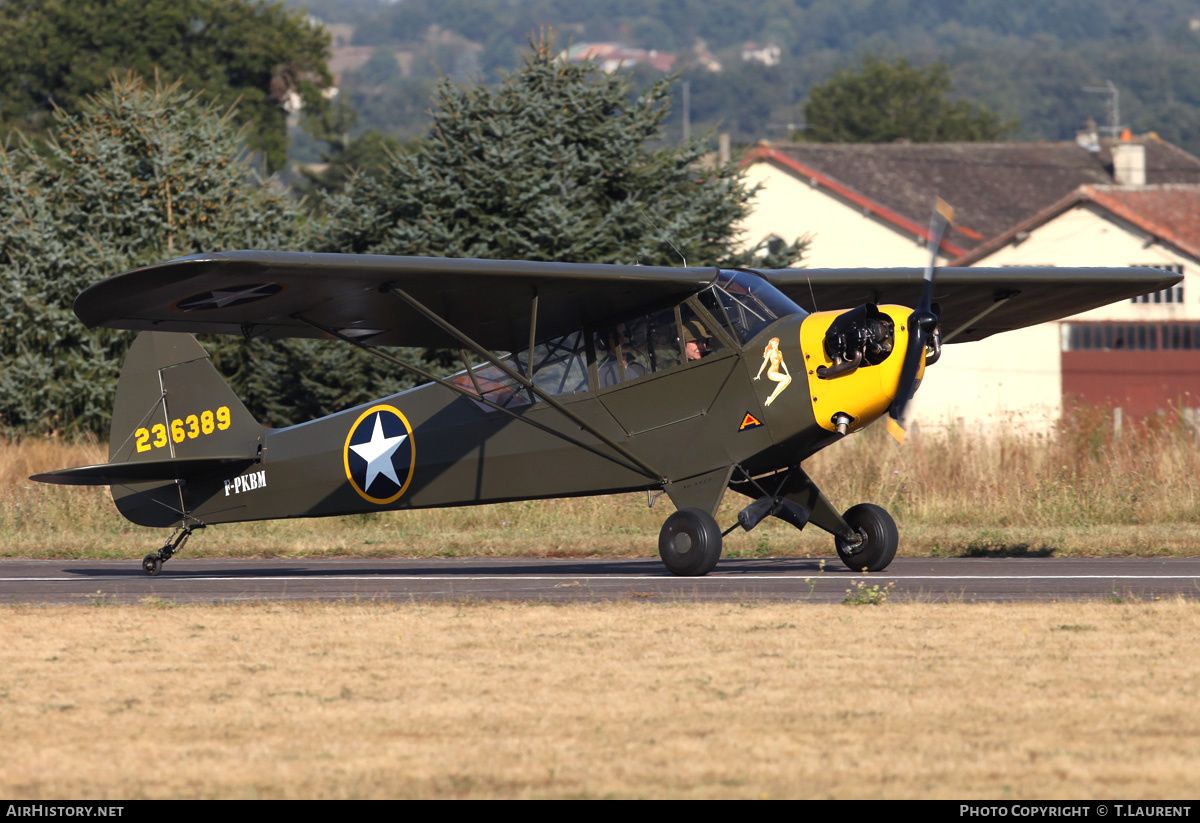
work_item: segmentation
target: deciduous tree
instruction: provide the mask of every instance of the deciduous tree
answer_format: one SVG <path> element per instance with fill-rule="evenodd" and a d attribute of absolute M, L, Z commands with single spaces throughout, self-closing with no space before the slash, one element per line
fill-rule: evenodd
<path fill-rule="evenodd" d="M 0 128 L 40 134 L 52 126 L 54 107 L 77 114 L 88 96 L 104 90 L 111 72 L 131 70 L 149 78 L 157 72 L 166 81 L 181 80 L 186 90 L 207 92 L 208 98 L 226 106 L 237 103 L 249 146 L 265 155 L 269 170 L 281 169 L 286 156 L 286 107 L 297 99 L 311 110 L 325 105 L 322 90 L 333 82 L 327 64 L 328 33 L 300 12 L 266 0 L 5 0 L 0 3 Z"/>
<path fill-rule="evenodd" d="M 806 124 L 802 139 L 823 142 L 888 142 L 902 139 L 914 142 L 941 142 L 998 140 L 1013 132 L 1018 125 L 968 101 L 953 99 L 949 66 L 939 62 L 923 68 L 912 66 L 904 57 L 889 61 L 867 55 L 858 68 L 841 69 L 827 82 L 814 87 L 804 108 Z"/>

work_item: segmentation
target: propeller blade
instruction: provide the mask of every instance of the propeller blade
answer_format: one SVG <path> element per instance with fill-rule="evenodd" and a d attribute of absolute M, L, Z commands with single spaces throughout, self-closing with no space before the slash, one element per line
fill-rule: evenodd
<path fill-rule="evenodd" d="M 938 318 L 932 309 L 932 294 L 936 271 L 937 256 L 945 235 L 954 220 L 954 208 L 938 197 L 931 220 L 929 235 L 929 261 L 926 267 L 923 288 L 917 307 L 908 317 L 908 341 L 895 396 L 889 411 L 888 431 L 900 442 L 904 443 L 904 412 L 916 389 L 917 377 L 923 353 L 936 330 Z"/>
<path fill-rule="evenodd" d="M 935 276 L 937 256 L 945 235 L 953 223 L 955 212 L 953 208 L 941 198 L 937 198 L 930 226 L 928 247 L 929 257 L 924 276 L 924 283 L 921 296 L 916 311 L 931 312 L 932 290 Z"/>

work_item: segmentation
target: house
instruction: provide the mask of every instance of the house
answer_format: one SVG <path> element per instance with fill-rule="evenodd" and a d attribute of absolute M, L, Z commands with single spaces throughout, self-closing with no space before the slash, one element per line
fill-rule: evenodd
<path fill-rule="evenodd" d="M 694 41 L 690 60 L 688 62 L 702 67 L 708 71 L 714 73 L 718 73 L 723 70 L 723 66 L 715 57 L 711 52 L 706 41 L 698 36 Z"/>
<path fill-rule="evenodd" d="M 597 61 L 605 73 L 612 74 L 622 68 L 644 63 L 661 72 L 670 72 L 676 61 L 676 55 L 670 53 L 628 47 L 615 43 L 580 43 L 574 44 L 559 56 L 569 62 Z"/>
<path fill-rule="evenodd" d="M 1139 419 L 1170 409 L 1183 411 L 1194 420 L 1200 403 L 1200 183 L 1184 184 L 1080 186 L 1055 203 L 954 261 L 954 265 L 1005 266 L 1045 265 L 1063 261 L 1082 266 L 1148 266 L 1183 274 L 1183 282 L 1163 291 L 1093 310 L 1046 327 L 1013 332 L 1038 347 L 1038 370 L 1058 377 L 1058 384 L 1045 386 L 1043 404 L 1053 412 L 1061 412 L 1063 403 L 1081 402 L 1122 408 L 1124 414 Z"/>
<path fill-rule="evenodd" d="M 811 235 L 810 267 L 923 266 L 927 263 L 928 221 L 935 195 L 956 206 L 956 228 L 941 242 L 939 265 L 1159 266 L 1184 273 L 1183 288 L 1136 304 L 1105 307 L 1068 321 L 1040 326 L 973 343 L 948 346 L 917 395 L 913 418 L 921 427 L 1002 427 L 1034 432 L 1048 431 L 1063 413 L 1064 397 L 1113 403 L 1139 416 L 1163 405 L 1193 402 L 1179 391 L 1188 380 L 1191 354 L 1161 358 L 1162 349 L 1135 349 L 1112 358 L 1113 348 L 1118 338 L 1103 324 L 1132 323 L 1135 344 L 1156 328 L 1155 345 L 1183 346 L 1187 324 L 1200 322 L 1200 238 L 1194 237 L 1200 184 L 1200 159 L 1151 135 L 1138 140 L 1054 142 L 929 144 L 759 144 L 741 161 L 749 183 L 761 185 L 753 212 L 744 223 L 747 243 Z M 1175 377 L 1135 380 L 1133 375 L 1153 373 L 1159 360 Z M 1119 371 L 1096 370 L 1100 360 L 1115 368 L 1127 356 Z"/>
<path fill-rule="evenodd" d="M 778 45 L 772 43 L 764 44 L 753 42 L 746 42 L 743 46 L 741 52 L 741 58 L 743 62 L 757 62 L 767 66 L 774 66 L 780 64 L 782 51 Z"/>

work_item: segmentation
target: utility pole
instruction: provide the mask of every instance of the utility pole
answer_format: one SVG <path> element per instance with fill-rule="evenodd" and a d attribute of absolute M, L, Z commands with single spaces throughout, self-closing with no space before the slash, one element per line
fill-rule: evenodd
<path fill-rule="evenodd" d="M 691 134 L 690 111 L 690 81 L 684 80 L 682 83 L 682 100 L 683 136 L 684 142 L 689 141 Z"/>

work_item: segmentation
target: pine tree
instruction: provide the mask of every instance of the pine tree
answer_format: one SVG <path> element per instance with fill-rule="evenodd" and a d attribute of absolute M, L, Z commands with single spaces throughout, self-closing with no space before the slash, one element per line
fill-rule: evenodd
<path fill-rule="evenodd" d="M 296 248 L 302 244 L 299 215 L 291 202 L 268 187 L 253 184 L 231 111 L 221 111 L 175 84 L 150 86 L 133 75 L 114 80 L 106 91 L 85 103 L 78 117 L 58 113 L 55 134 L 42 150 L 25 141 L 0 152 L 0 285 L 7 297 L 0 305 L 0 426 L 11 431 L 106 434 L 119 365 L 133 333 L 85 329 L 70 309 L 76 296 L 88 285 L 123 270 L 187 254 L 243 248 Z M 209 345 L 250 396 L 269 394 L 250 365 L 257 349 L 228 342 Z"/>
<path fill-rule="evenodd" d="M 495 86 L 438 82 L 430 134 L 413 152 L 397 155 L 381 175 L 352 179 L 345 193 L 328 198 L 329 224 L 316 242 L 323 251 L 604 263 L 680 265 L 680 251 L 690 265 L 747 264 L 758 260 L 755 250 L 740 249 L 737 226 L 753 193 L 743 183 L 735 166 L 702 163 L 706 151 L 699 141 L 658 147 L 669 103 L 671 78 L 665 78 L 635 98 L 624 74 L 605 74 L 596 63 L 568 63 L 555 51 L 551 37 L 542 36 L 523 56 L 523 64 Z M 800 259 L 804 244 L 796 242 L 778 252 L 770 262 L 780 267 Z"/>

